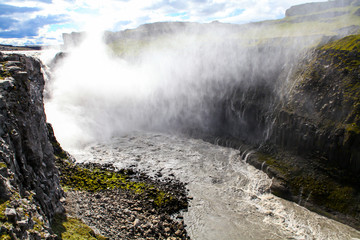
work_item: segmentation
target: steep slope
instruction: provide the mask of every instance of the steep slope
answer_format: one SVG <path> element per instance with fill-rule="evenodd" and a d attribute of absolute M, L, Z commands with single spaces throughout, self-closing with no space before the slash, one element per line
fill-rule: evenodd
<path fill-rule="evenodd" d="M 1 144 L 0 153 L 0 232 L 2 236 L 14 239 L 53 239 L 57 237 L 51 234 L 50 223 L 56 213 L 64 212 L 60 200 L 63 194 L 59 184 L 58 171 L 54 164 L 53 148 L 49 141 L 43 102 L 44 79 L 41 70 L 40 64 L 37 60 L 20 55 L 4 55 L 0 53 L 0 140 Z"/>
<path fill-rule="evenodd" d="M 259 151 L 247 158 L 248 162 L 263 170 L 271 177 L 275 177 L 272 188 L 274 194 L 299 203 L 311 209 L 355 227 L 359 229 L 360 211 L 360 183 L 357 176 L 360 171 L 360 163 L 359 98 L 360 94 L 359 69 L 359 63 L 360 35 L 352 35 L 315 48 L 308 51 L 303 56 L 292 68 L 288 68 L 273 81 L 274 86 L 264 85 L 257 86 L 250 91 L 244 92 L 239 87 L 226 104 L 225 127 L 226 133 L 233 137 L 230 142 L 236 147 L 242 146 L 243 142 L 252 143 Z M 240 129 L 247 128 L 257 129 L 252 132 L 251 137 Z M 260 136 L 253 142 L 254 134 Z M 279 86 L 281 82 L 281 91 L 277 91 Z M 244 141 L 236 144 L 239 139 Z"/>
<path fill-rule="evenodd" d="M 276 117 L 276 121 L 274 125 L 273 141 L 280 146 L 295 150 L 300 153 L 305 151 L 314 152 L 343 168 L 356 172 L 360 172 L 360 98 L 359 65 L 360 35 L 353 35 L 330 43 L 316 49 L 300 65 L 292 77 L 290 89 L 285 105 L 281 109 Z"/>

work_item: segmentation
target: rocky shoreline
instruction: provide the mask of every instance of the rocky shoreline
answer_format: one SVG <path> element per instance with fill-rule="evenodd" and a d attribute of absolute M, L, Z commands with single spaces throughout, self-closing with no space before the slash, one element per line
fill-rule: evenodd
<path fill-rule="evenodd" d="M 104 165 L 88 163 L 86 164 L 74 164 L 70 163 L 65 159 L 57 159 L 57 164 L 60 170 L 60 180 L 64 189 L 69 189 L 66 193 L 66 199 L 64 203 L 67 216 L 80 219 L 97 233 L 109 239 L 169 239 L 173 240 L 186 239 L 190 239 L 187 234 L 183 220 L 180 211 L 187 209 L 187 201 L 185 185 L 173 179 L 167 179 L 163 181 L 152 179 L 143 174 L 129 170 L 122 170 L 118 171 L 110 165 Z M 122 187 L 121 182 L 124 180 L 118 176 L 124 176 L 126 180 L 126 187 Z M 91 189 L 83 186 L 91 184 L 92 181 Z M 99 186 L 93 183 L 94 181 L 98 182 Z M 86 174 L 91 174 L 91 178 Z M 115 186 L 120 183 L 120 187 Z M 137 188 L 138 184 L 142 187 Z"/>
<path fill-rule="evenodd" d="M 71 190 L 66 193 L 66 197 L 65 208 L 68 215 L 81 219 L 96 232 L 111 239 L 146 239 L 150 240 L 161 239 L 190 239 L 187 235 L 182 217 L 179 215 L 175 218 L 166 212 L 157 210 L 150 205 L 145 203 L 140 196 L 116 189 L 117 190 L 105 190 L 98 193 L 94 193 L 83 191 L 75 191 Z"/>
<path fill-rule="evenodd" d="M 103 236 L 107 239 L 151 239 L 185 240 L 190 239 L 186 231 L 181 211 L 186 211 L 188 206 L 188 200 L 186 186 L 178 180 L 170 178 L 165 178 L 161 180 L 151 178 L 144 174 L 130 169 L 117 169 L 111 164 L 86 163 L 76 164 L 72 156 L 62 149 L 54 134 L 51 124 L 48 124 L 48 135 L 56 157 L 55 163 L 59 170 L 60 183 L 65 191 L 64 205 L 66 217 L 80 219 L 94 230 L 96 236 Z M 56 234 L 61 236 L 61 231 Z"/>

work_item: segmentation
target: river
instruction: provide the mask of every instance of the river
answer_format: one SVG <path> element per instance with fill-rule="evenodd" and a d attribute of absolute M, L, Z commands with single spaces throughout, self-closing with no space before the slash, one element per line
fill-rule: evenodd
<path fill-rule="evenodd" d="M 247 164 L 241 156 L 238 150 L 219 146 L 200 140 L 186 137 L 159 133 L 134 132 L 102 143 L 91 144 L 81 149 L 70 150 L 78 162 L 110 163 L 119 168 L 132 168 L 146 173 L 151 176 L 164 178 L 173 177 L 187 184 L 188 193 L 191 198 L 189 210 L 183 214 L 188 233 L 192 239 L 196 240 L 227 239 L 225 240 L 276 239 L 360 239 L 360 232 L 350 227 L 312 212 L 296 204 L 277 197 L 270 193 L 271 179 L 264 173 Z"/>
<path fill-rule="evenodd" d="M 118 134 L 116 138 L 101 137 L 102 132 L 106 132 L 109 124 L 112 130 L 118 125 L 113 122 L 123 120 L 125 112 L 121 112 L 106 121 L 107 113 L 117 111 L 116 105 L 106 110 L 106 98 L 96 98 L 92 91 L 87 95 L 82 92 L 84 87 L 89 87 L 90 82 L 82 83 L 78 89 L 71 84 L 72 79 L 63 78 L 56 82 L 64 88 L 57 105 L 47 102 L 45 106 L 47 115 L 61 144 L 75 157 L 77 162 L 111 163 L 118 168 L 132 168 L 158 178 L 172 177 L 186 183 L 190 200 L 190 206 L 187 212 L 183 213 L 188 233 L 193 240 L 222 240 L 307 239 L 316 239 L 351 240 L 360 239 L 360 232 L 346 225 L 319 215 L 310 211 L 303 207 L 275 196 L 270 191 L 271 179 L 263 172 L 246 163 L 246 155 L 241 156 L 238 150 L 219 146 L 200 140 L 176 134 L 169 134 L 140 131 L 131 132 L 127 134 Z M 77 124 L 82 128 L 85 122 L 75 122 L 81 120 L 91 121 L 95 117 L 89 113 L 97 109 L 96 115 L 101 121 L 90 126 L 97 126 L 96 131 L 91 127 L 86 131 L 74 131 L 78 128 L 72 128 L 70 124 Z M 81 138 L 92 133 L 93 139 L 109 139 L 111 140 L 83 141 L 87 144 L 73 145 L 72 140 Z M 38 52 L 26 52 L 26 54 L 38 57 Z M 95 81 L 95 93 L 98 93 L 99 84 Z M 75 71 L 87 72 L 76 65 Z M 83 114 L 81 118 L 75 115 L 79 112 Z M 63 111 L 69 105 L 71 111 Z M 67 94 L 68 90 L 72 90 L 73 95 Z M 44 54 L 40 57 L 45 62 Z M 89 105 L 89 98 L 93 103 Z M 55 94 L 52 100 L 57 99 Z M 90 76 L 84 80 L 89 81 Z M 58 118 L 62 115 L 66 118 Z"/>

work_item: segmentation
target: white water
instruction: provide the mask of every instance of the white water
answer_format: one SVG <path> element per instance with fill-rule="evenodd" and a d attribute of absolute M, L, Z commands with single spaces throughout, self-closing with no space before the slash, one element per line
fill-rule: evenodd
<path fill-rule="evenodd" d="M 180 136 L 138 132 L 112 139 L 111 141 L 89 145 L 81 150 L 71 150 L 78 162 L 88 162 L 111 163 L 120 168 L 133 168 L 154 176 L 159 173 L 164 177 L 172 175 L 186 184 L 192 198 L 188 212 L 184 213 L 184 219 L 190 237 L 195 240 L 227 239 L 225 240 L 274 239 L 360 239 L 360 232 L 345 225 L 321 216 L 293 203 L 279 198 L 268 192 L 271 182 L 267 175 L 244 162 L 237 150 L 218 146 L 198 140 Z"/>
<path fill-rule="evenodd" d="M 280 199 L 269 193 L 270 179 L 262 172 L 245 163 L 237 150 L 216 146 L 202 141 L 179 136 L 139 132 L 112 139 L 107 142 L 88 144 L 83 148 L 79 145 L 74 145 L 76 149 L 68 149 L 76 158 L 80 162 L 88 161 L 92 162 L 111 163 L 120 168 L 134 168 L 155 176 L 159 171 L 164 176 L 174 176 L 178 179 L 188 184 L 189 194 L 193 198 L 190 202 L 189 212 L 183 213 L 188 232 L 192 239 L 199 240 L 224 239 L 228 240 L 269 239 L 328 239 L 351 240 L 360 239 L 360 232 L 345 225 L 318 215 L 293 203 Z M 70 107 L 76 107 L 78 102 L 70 100 L 83 99 L 80 88 L 75 88 L 71 81 L 78 80 L 63 78 L 54 83 L 62 87 L 62 97 L 53 99 L 62 107 L 58 109 L 48 103 L 46 109 L 49 119 L 54 125 L 56 135 L 67 134 L 65 140 L 82 138 L 82 134 L 69 127 L 78 120 L 93 120 L 92 115 L 84 114 L 83 118 L 74 117 L 75 112 L 60 112 L 65 118 L 58 118 L 59 109 Z M 84 101 L 78 104 L 83 109 L 82 113 L 87 113 L 97 106 L 99 119 L 106 117 L 103 113 L 114 111 L 113 105 L 108 111 L 104 111 L 104 103 L 108 103 L 105 98 L 99 98 L 95 105 L 81 105 Z M 95 139 L 101 139 L 101 134 L 92 134 L 108 128 L 106 124 L 118 126 L 116 122 L 126 116 L 119 114 L 95 131 L 88 129 Z M 86 70 L 74 65 L 75 69 L 81 71 Z M 91 83 L 81 82 L 81 86 L 87 86 Z M 66 143 L 70 146 L 69 142 L 61 141 L 61 144 Z M 67 88 L 74 96 L 68 94 Z M 91 93 L 87 99 L 92 99 Z M 71 77 L 71 72 L 66 76 Z M 87 78 L 81 80 L 87 82 Z"/>

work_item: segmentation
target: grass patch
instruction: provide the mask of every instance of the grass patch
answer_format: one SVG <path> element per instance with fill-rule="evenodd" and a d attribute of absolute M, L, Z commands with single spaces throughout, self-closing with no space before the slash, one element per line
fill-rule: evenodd
<path fill-rule="evenodd" d="M 80 219 L 68 217 L 64 215 L 60 214 L 61 215 L 56 215 L 53 222 L 51 226 L 54 232 L 60 239 L 69 240 L 104 240 L 109 239 L 100 235 L 95 234 L 95 232 L 89 227 L 80 220 Z"/>
<path fill-rule="evenodd" d="M 359 51 L 360 49 L 360 35 L 350 35 L 339 40 L 331 42 L 325 45 L 320 48 L 322 50 L 328 50 L 347 51 Z"/>

